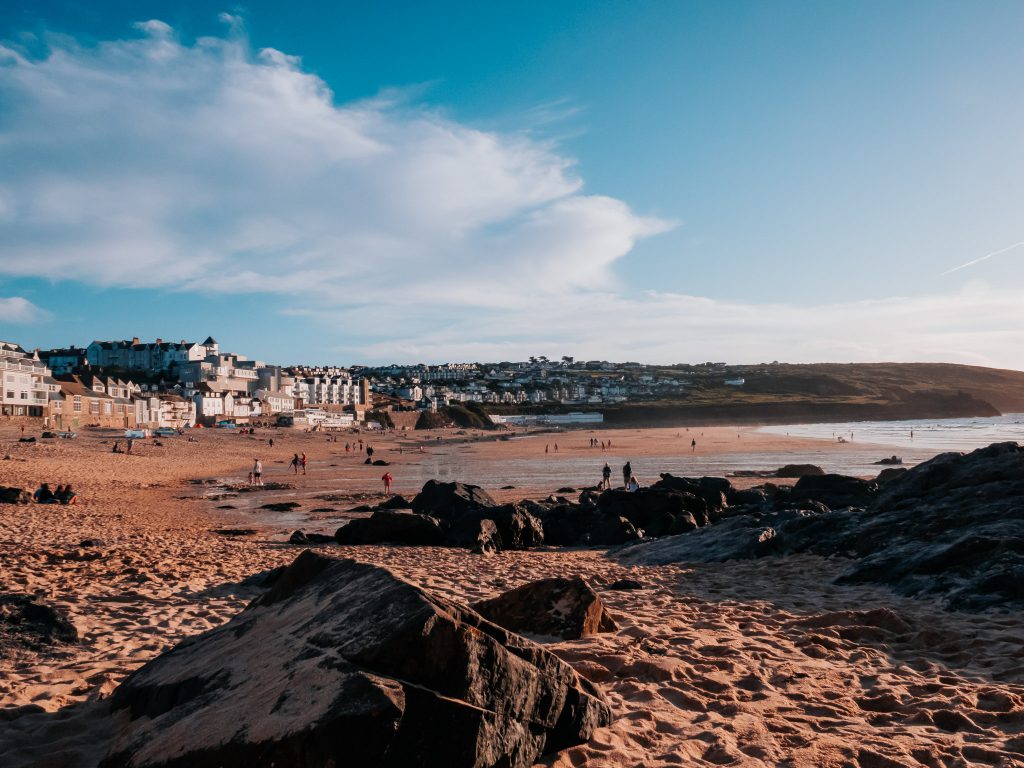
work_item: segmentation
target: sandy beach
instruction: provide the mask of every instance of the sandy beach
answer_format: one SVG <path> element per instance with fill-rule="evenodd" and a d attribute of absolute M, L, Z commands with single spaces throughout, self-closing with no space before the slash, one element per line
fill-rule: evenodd
<path fill-rule="evenodd" d="M 0 505 L 0 592 L 27 594 L 67 611 L 81 641 L 45 650 L 5 647 L 0 662 L 0 749 L 6 765 L 92 766 L 102 754 L 103 739 L 74 718 L 82 703 L 104 697 L 129 673 L 178 641 L 227 621 L 259 593 L 246 578 L 293 560 L 302 549 L 286 543 L 292 530 L 332 533 L 356 505 L 382 502 L 381 467 L 364 465 L 364 453 L 345 450 L 345 443 L 365 439 L 395 478 L 394 491 L 411 496 L 431 477 L 479 482 L 500 501 L 545 497 L 561 488 L 596 484 L 605 460 L 616 478 L 627 457 L 644 484 L 666 471 L 687 475 L 690 461 L 759 455 L 780 459 L 812 453 L 842 462 L 852 450 L 885 456 L 885 449 L 766 434 L 747 428 L 576 431 L 498 439 L 488 433 L 343 434 L 333 443 L 321 435 L 270 429 L 246 436 L 229 430 L 196 430 L 196 443 L 177 437 L 137 443 L 134 456 L 111 453 L 115 433 L 83 430 L 77 439 L 19 443 L 16 425 L 0 425 L 0 485 L 34 488 L 41 482 L 74 485 L 78 505 Z M 385 566 L 416 585 L 463 603 L 486 598 L 529 581 L 553 575 L 579 574 L 602 594 L 619 631 L 548 646 L 606 694 L 616 720 L 588 743 L 557 754 L 545 766 L 785 765 L 790 766 L 1024 766 L 1024 618 L 998 613 L 964 614 L 943 610 L 935 600 L 901 598 L 882 586 L 831 586 L 841 563 L 810 555 L 710 565 L 627 566 L 605 556 L 604 549 L 545 549 L 483 557 L 456 548 L 331 545 L 323 551 Z M 224 489 L 242 485 L 255 456 L 265 463 L 264 480 L 290 486 L 251 493 Z M 646 588 L 628 592 L 603 590 L 613 580 L 629 577 Z M 307 475 L 295 475 L 288 463 L 295 452 L 308 455 Z M 261 509 L 264 504 L 287 501 L 300 505 L 288 513 Z M 605 451 L 588 445 L 592 437 L 612 443 Z"/>

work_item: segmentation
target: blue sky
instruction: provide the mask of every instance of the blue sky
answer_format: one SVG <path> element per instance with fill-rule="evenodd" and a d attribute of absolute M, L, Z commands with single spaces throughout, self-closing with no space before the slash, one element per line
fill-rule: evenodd
<path fill-rule="evenodd" d="M 531 354 L 654 361 L 943 360 L 1024 368 L 1024 245 L 949 274 L 950 269 L 1024 240 L 1022 5 L 1018 3 L 870 2 L 280 3 L 8 2 L 0 10 L 0 336 L 32 347 L 119 337 L 203 338 L 211 332 L 228 348 L 270 361 L 353 362 L 522 359 Z"/>

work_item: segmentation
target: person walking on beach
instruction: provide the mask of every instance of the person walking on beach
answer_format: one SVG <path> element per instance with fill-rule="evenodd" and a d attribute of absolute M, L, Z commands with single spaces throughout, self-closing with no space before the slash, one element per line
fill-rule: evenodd
<path fill-rule="evenodd" d="M 691 452 L 695 452 L 696 446 L 696 442 L 695 438 L 691 440 Z"/>
<path fill-rule="evenodd" d="M 261 461 L 258 457 L 254 459 L 254 463 L 252 472 L 254 480 L 254 484 L 257 486 L 263 486 L 262 476 L 263 470 L 263 466 Z"/>
<path fill-rule="evenodd" d="M 384 484 L 384 494 L 391 494 L 391 485 L 393 481 L 393 478 L 390 472 L 384 472 L 386 473 L 382 476 L 382 480 Z"/>
<path fill-rule="evenodd" d="M 297 475 L 299 467 L 300 461 L 298 454 L 293 454 L 293 458 L 290 463 L 294 474 Z"/>
<path fill-rule="evenodd" d="M 632 471 L 631 464 L 628 460 L 622 468 L 623 484 L 624 488 L 628 488 L 630 480 L 632 476 Z"/>
<path fill-rule="evenodd" d="M 602 472 L 602 482 L 600 487 L 603 489 L 610 490 L 611 486 L 610 483 L 611 471 L 610 467 L 606 462 L 603 467 Z"/>
<path fill-rule="evenodd" d="M 134 439 L 128 438 L 127 442 L 127 446 L 126 455 L 132 455 L 132 452 L 134 443 Z"/>
<path fill-rule="evenodd" d="M 549 452 L 549 447 L 547 444 L 545 447 L 545 454 L 548 454 Z"/>
<path fill-rule="evenodd" d="M 307 458 L 305 453 L 303 452 L 300 459 L 300 463 L 302 470 L 302 474 L 305 475 L 307 474 L 306 468 L 307 466 Z"/>

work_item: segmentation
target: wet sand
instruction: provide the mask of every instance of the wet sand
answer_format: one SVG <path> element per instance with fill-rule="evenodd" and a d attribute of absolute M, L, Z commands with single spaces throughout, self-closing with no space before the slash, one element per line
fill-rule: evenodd
<path fill-rule="evenodd" d="M 622 566 L 599 550 L 546 550 L 479 557 L 464 551 L 414 547 L 332 547 L 325 551 L 387 566 L 414 583 L 464 602 L 479 599 L 543 576 L 578 573 L 597 587 L 628 575 L 650 587 L 636 592 L 602 591 L 620 628 L 616 633 L 550 646 L 605 691 L 618 719 L 592 741 L 546 760 L 552 766 L 786 765 L 799 766 L 1024 765 L 1024 618 L 994 614 L 970 615 L 944 612 L 932 601 L 904 599 L 876 586 L 836 587 L 828 583 L 843 563 L 805 557 L 712 565 Z M 0 486 L 73 483 L 82 502 L 74 507 L 0 505 L 0 591 L 26 593 L 68 610 L 82 642 L 44 652 L 10 652 L 0 659 L 0 707 L 36 706 L 43 710 L 0 722 L 0 752 L 6 765 L 92 765 L 103 740 L 76 722 L 74 704 L 107 695 L 125 675 L 175 642 L 226 621 L 257 593 L 243 582 L 251 574 L 291 561 L 300 550 L 284 543 L 293 529 L 332 532 L 355 505 L 381 501 L 381 467 L 363 465 L 364 454 L 344 452 L 345 434 L 335 444 L 318 435 L 269 430 L 250 437 L 223 430 L 197 431 L 199 444 L 176 438 L 138 444 L 136 456 L 110 454 L 114 433 L 83 430 L 77 440 L 18 444 L 16 427 L 0 427 Z M 751 429 L 569 431 L 496 441 L 490 435 L 443 433 L 369 436 L 376 458 L 390 461 L 396 491 L 411 496 L 429 476 L 481 482 L 501 500 L 545 496 L 563 486 L 581 487 L 608 459 L 615 480 L 625 457 L 646 485 L 662 470 L 688 475 L 697 461 L 800 456 L 812 451 L 839 465 L 865 448 L 884 457 L 883 449 L 763 434 Z M 265 464 L 265 480 L 290 483 L 295 488 L 236 494 L 204 479 L 244 485 L 251 460 L 258 454 Z M 295 451 L 309 455 L 308 475 L 295 477 L 287 463 Z M 259 509 L 263 504 L 292 500 L 301 507 L 286 513 Z M 590 436 L 613 441 L 608 451 L 588 447 Z M 104 541 L 98 549 L 77 546 L 88 537 Z M 252 535 L 224 536 L 224 529 L 252 529 Z M 693 437 L 698 451 L 685 456 Z"/>

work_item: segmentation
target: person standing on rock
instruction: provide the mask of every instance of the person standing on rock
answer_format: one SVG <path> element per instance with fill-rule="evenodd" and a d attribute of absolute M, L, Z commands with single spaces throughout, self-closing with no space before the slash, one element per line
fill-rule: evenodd
<path fill-rule="evenodd" d="M 629 461 L 622 467 L 623 483 L 623 488 L 628 488 L 630 480 L 632 476 L 632 470 L 631 465 Z"/>
<path fill-rule="evenodd" d="M 261 461 L 258 457 L 254 459 L 253 472 L 254 484 L 258 486 L 263 486 L 262 476 L 263 470 L 263 466 Z"/>
<path fill-rule="evenodd" d="M 602 470 L 602 482 L 600 487 L 603 489 L 610 490 L 611 487 L 610 483 L 611 471 L 610 467 L 606 462 Z"/>
<path fill-rule="evenodd" d="M 393 481 L 393 478 L 390 472 L 384 472 L 386 473 L 382 476 L 382 480 L 384 484 L 384 494 L 391 494 L 391 485 Z"/>

